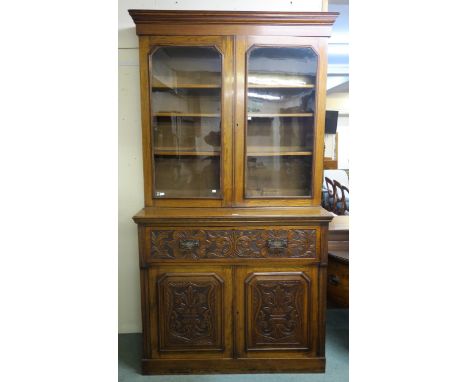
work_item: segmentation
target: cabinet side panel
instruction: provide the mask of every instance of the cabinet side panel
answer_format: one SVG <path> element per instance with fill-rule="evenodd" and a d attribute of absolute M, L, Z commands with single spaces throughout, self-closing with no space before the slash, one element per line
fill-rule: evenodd
<path fill-rule="evenodd" d="M 320 253 L 321 263 L 318 269 L 318 304 L 319 308 L 318 323 L 318 331 L 319 335 L 317 339 L 318 341 L 317 347 L 319 356 L 325 357 L 325 344 L 326 322 L 326 312 L 327 290 L 327 279 L 328 271 L 327 267 L 328 261 L 328 224 L 323 224 L 321 227 L 321 255 Z"/>
<path fill-rule="evenodd" d="M 317 342 L 318 356 L 325 357 L 325 342 L 326 320 L 326 302 L 327 280 L 327 270 L 326 266 L 320 266 L 318 273 L 318 286 L 319 284 L 318 293 L 318 304 L 319 308 L 318 323 L 318 329 L 317 333 L 319 334 L 317 338 L 318 344 Z"/>
<path fill-rule="evenodd" d="M 149 70 L 149 62 L 148 58 L 149 50 L 149 38 L 145 36 L 140 36 L 139 39 L 140 74 L 141 100 L 142 135 L 143 159 L 144 183 L 144 192 L 145 206 L 153 206 L 152 195 L 152 185 L 153 181 L 152 172 L 151 132 L 150 102 Z"/>
<path fill-rule="evenodd" d="M 150 358 L 150 344 L 151 338 L 150 333 L 149 318 L 149 314 L 148 285 L 148 273 L 147 269 L 140 269 L 140 279 L 141 301 L 142 324 L 143 338 L 143 358 Z"/>
<path fill-rule="evenodd" d="M 142 225 L 138 225 L 138 241 L 139 251 L 140 273 L 140 286 L 141 304 L 141 308 L 143 343 L 143 357 L 147 359 L 150 355 L 149 311 L 148 284 L 148 271 L 145 265 L 145 260 L 146 242 L 145 229 Z"/>

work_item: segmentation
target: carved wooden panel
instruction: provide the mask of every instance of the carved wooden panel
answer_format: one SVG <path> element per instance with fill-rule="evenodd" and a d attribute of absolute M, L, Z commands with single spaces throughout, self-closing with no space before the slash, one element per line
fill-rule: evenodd
<path fill-rule="evenodd" d="M 223 350 L 223 300 L 224 284 L 222 279 L 216 274 L 204 273 L 198 273 L 177 274 L 165 273 L 158 279 L 159 303 L 158 309 L 160 332 L 160 351 L 166 351 Z"/>
<path fill-rule="evenodd" d="M 273 272 L 271 273 L 253 273 L 245 281 L 245 303 L 246 321 L 245 325 L 246 337 L 246 350 L 303 349 L 310 348 L 308 332 L 309 328 L 310 286 L 310 279 L 303 272 Z"/>
<path fill-rule="evenodd" d="M 230 258 L 316 258 L 316 229 L 293 229 L 287 230 L 283 229 L 273 230 L 266 229 L 238 230 L 225 230 L 151 230 L 151 257 L 155 259 L 205 259 Z"/>

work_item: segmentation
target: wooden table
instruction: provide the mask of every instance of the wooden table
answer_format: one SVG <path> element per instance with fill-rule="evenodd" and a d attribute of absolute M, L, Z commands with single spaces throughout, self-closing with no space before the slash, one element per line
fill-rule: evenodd
<path fill-rule="evenodd" d="M 328 253 L 329 253 L 328 262 L 328 284 L 327 288 L 328 300 L 328 305 L 331 307 L 349 308 L 349 216 L 335 216 L 329 226 Z"/>

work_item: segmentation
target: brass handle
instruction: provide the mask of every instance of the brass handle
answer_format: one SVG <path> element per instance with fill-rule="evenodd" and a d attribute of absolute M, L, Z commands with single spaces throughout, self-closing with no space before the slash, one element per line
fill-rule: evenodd
<path fill-rule="evenodd" d="M 194 248 L 200 247 L 199 246 L 199 240 L 183 239 L 184 240 L 180 240 L 179 245 L 182 250 L 191 250 Z"/>
<path fill-rule="evenodd" d="M 288 240 L 286 239 L 269 239 L 268 241 L 267 239 L 267 244 L 268 248 L 273 249 L 282 249 L 287 248 L 288 242 Z"/>
<path fill-rule="evenodd" d="M 336 275 L 332 275 L 334 274 L 328 276 L 328 283 L 332 285 L 337 286 L 340 282 L 340 278 Z"/>

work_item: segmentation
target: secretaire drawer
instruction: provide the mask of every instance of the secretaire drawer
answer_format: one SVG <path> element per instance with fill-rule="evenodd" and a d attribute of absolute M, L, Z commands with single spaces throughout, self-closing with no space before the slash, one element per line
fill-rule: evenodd
<path fill-rule="evenodd" d="M 315 259 L 319 250 L 319 239 L 320 231 L 319 227 L 310 228 L 298 227 L 259 228 L 239 229 L 234 228 L 182 229 L 147 228 L 146 240 L 148 241 L 146 248 L 148 248 L 147 260 L 178 259 L 228 259 L 295 258 L 308 258 Z"/>

